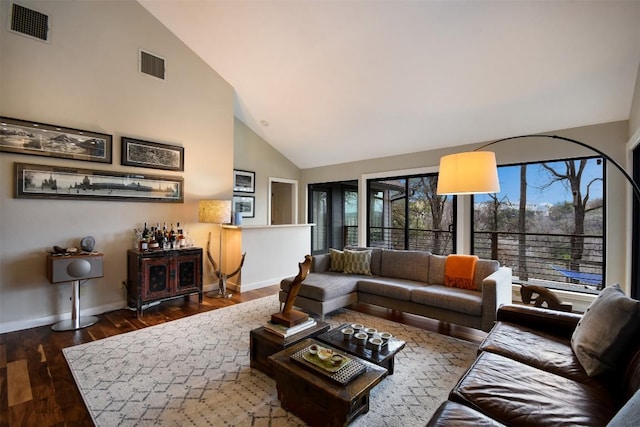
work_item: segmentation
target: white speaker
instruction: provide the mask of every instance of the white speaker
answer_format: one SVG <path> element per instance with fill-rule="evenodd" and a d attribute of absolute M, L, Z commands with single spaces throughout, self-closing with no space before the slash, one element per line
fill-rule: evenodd
<path fill-rule="evenodd" d="M 77 280 L 103 277 L 103 254 L 91 254 L 89 255 L 57 256 L 49 255 L 47 259 L 47 277 L 51 283 L 71 282 Z"/>

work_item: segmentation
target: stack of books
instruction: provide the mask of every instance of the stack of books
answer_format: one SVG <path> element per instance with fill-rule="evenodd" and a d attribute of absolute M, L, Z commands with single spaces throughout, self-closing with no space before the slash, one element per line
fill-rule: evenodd
<path fill-rule="evenodd" d="M 317 322 L 314 318 L 310 317 L 306 321 L 291 327 L 287 327 L 283 325 L 273 323 L 269 321 L 264 325 L 265 329 L 269 332 L 273 333 L 285 338 L 298 333 L 315 326 Z"/>

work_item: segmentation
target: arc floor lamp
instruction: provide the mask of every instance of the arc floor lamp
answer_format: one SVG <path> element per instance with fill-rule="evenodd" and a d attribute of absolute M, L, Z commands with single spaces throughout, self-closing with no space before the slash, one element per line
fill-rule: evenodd
<path fill-rule="evenodd" d="M 481 146 L 470 152 L 464 152 L 443 156 L 440 161 L 437 191 L 438 195 L 463 195 L 495 193 L 500 191 L 495 153 L 483 149 L 498 143 L 527 138 L 549 138 L 569 142 L 591 150 L 605 159 L 617 168 L 631 185 L 634 195 L 640 204 L 640 187 L 619 163 L 600 150 L 583 142 L 573 139 L 555 135 L 532 134 L 505 138 L 490 142 Z M 638 289 L 632 289 L 632 296 L 637 298 Z M 638 264 L 640 260 L 632 259 L 632 265 Z M 640 251 L 634 256 L 636 258 L 640 257 Z"/>

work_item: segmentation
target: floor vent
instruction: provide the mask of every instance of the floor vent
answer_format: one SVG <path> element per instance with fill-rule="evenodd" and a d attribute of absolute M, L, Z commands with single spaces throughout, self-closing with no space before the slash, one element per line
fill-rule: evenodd
<path fill-rule="evenodd" d="M 10 30 L 17 33 L 22 34 L 42 41 L 49 42 L 49 16 L 44 14 L 14 3 L 12 5 Z"/>
<path fill-rule="evenodd" d="M 165 80 L 165 60 L 162 58 L 145 51 L 140 50 L 140 72 L 160 79 Z"/>

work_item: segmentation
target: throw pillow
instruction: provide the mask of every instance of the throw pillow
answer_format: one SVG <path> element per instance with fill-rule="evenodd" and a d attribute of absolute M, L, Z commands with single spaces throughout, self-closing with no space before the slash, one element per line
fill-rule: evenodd
<path fill-rule="evenodd" d="M 336 272 L 344 272 L 344 253 L 345 252 L 331 248 L 329 249 L 330 263 L 330 270 Z"/>
<path fill-rule="evenodd" d="M 344 250 L 344 273 L 351 274 L 358 274 L 371 275 L 371 250 L 356 251 Z"/>
<path fill-rule="evenodd" d="M 571 346 L 578 360 L 589 376 L 594 376 L 614 370 L 627 345 L 640 327 L 640 302 L 626 296 L 619 286 L 615 284 L 605 288 L 600 294 L 590 305 L 575 329 L 571 341 Z"/>

